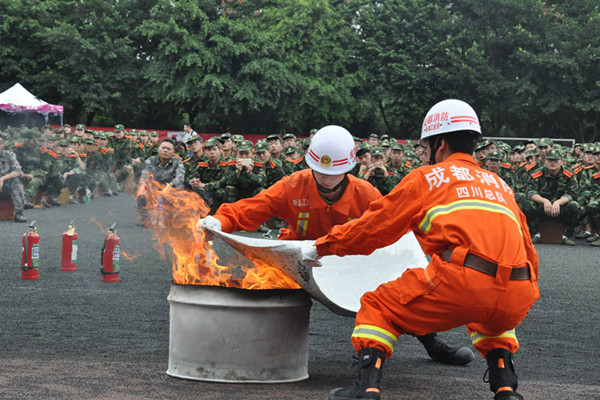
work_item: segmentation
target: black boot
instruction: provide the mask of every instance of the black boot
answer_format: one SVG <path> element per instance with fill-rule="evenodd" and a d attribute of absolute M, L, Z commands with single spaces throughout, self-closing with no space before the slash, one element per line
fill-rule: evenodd
<path fill-rule="evenodd" d="M 523 400 L 523 398 L 516 390 L 518 386 L 518 378 L 514 371 L 514 365 L 511 352 L 506 349 L 498 348 L 489 352 L 486 357 L 488 366 L 489 378 L 490 389 L 495 393 L 494 400 Z M 484 383 L 486 381 L 484 375 Z"/>
<path fill-rule="evenodd" d="M 421 336 L 417 336 L 417 338 L 424 346 L 428 354 L 432 360 L 443 364 L 464 366 L 471 362 L 475 358 L 473 353 L 468 347 L 460 347 L 450 346 L 440 339 L 438 338 L 436 333 Z"/>
<path fill-rule="evenodd" d="M 332 390 L 329 394 L 329 399 L 332 400 L 371 399 L 380 399 L 380 382 L 382 374 L 382 366 L 385 359 L 385 352 L 376 348 L 362 348 L 359 353 L 359 380 L 351 386 L 347 388 L 340 388 Z"/>

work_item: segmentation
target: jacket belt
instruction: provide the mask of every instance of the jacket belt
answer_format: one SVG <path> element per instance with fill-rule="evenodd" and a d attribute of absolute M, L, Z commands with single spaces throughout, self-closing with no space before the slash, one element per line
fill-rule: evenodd
<path fill-rule="evenodd" d="M 498 267 L 498 264 L 491 262 L 468 252 L 463 263 L 464 266 L 478 271 L 491 276 L 495 278 Z M 513 267 L 511 272 L 510 279 L 515 281 L 524 280 L 530 280 L 531 276 L 529 266 L 525 265 L 520 267 Z M 450 262 L 453 249 L 449 249 L 444 251 L 443 250 L 441 257 L 443 261 Z"/>

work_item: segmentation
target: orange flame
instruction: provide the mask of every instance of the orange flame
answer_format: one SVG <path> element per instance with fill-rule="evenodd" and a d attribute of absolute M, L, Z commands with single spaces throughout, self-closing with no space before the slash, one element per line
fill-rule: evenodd
<path fill-rule="evenodd" d="M 190 191 L 178 189 L 168 185 L 163 185 L 149 177 L 145 183 L 140 185 L 137 196 L 143 196 L 146 203 L 145 208 L 149 214 L 149 220 L 156 242 L 153 247 L 157 249 L 163 258 L 166 258 L 165 244 L 172 250 L 172 260 L 173 282 L 178 284 L 219 286 L 246 289 L 296 289 L 301 287 L 279 269 L 257 260 L 251 260 L 251 264 L 247 265 L 247 260 L 240 256 L 234 260 L 229 260 L 230 265 L 220 265 L 220 260 L 212 247 L 212 242 L 208 241 L 203 231 L 194 229 L 197 221 L 208 214 L 209 208 L 198 194 Z"/>
<path fill-rule="evenodd" d="M 124 251 L 121 251 L 121 255 L 127 260 L 133 260 L 140 256 L 138 252 L 135 252 L 137 253 L 131 255 Z"/>

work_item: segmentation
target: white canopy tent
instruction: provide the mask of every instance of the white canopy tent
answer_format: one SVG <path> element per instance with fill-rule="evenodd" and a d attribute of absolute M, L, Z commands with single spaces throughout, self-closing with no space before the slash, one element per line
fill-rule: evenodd
<path fill-rule="evenodd" d="M 10 88 L 0 94 L 0 110 L 4 111 L 11 114 L 26 112 L 36 112 L 43 115 L 47 123 L 49 115 L 60 115 L 61 119 L 61 127 L 64 107 L 60 105 L 52 105 L 40 99 L 31 93 L 20 84 L 17 83 Z"/>

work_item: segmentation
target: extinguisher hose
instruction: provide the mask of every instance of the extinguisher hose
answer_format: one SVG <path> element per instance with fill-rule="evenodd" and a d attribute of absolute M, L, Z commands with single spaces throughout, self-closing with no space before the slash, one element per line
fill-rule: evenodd
<path fill-rule="evenodd" d="M 25 235 L 24 252 L 25 252 L 24 257 L 24 265 L 23 270 L 27 273 L 29 268 L 28 265 L 29 252 L 28 249 L 28 238 L 29 234 L 27 234 Z"/>

